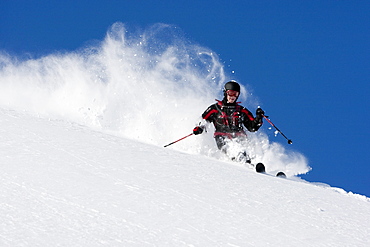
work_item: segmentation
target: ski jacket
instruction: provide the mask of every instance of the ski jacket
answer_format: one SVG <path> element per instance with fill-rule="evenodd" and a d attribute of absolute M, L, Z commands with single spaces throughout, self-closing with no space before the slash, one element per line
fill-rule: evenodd
<path fill-rule="evenodd" d="M 262 123 L 262 119 L 254 118 L 252 113 L 247 109 L 237 103 L 225 103 L 225 100 L 223 101 L 216 100 L 216 103 L 208 107 L 206 111 L 202 114 L 202 118 L 209 122 L 214 124 L 215 130 L 214 136 L 224 135 L 230 137 L 230 138 L 242 135 L 246 135 L 243 128 L 243 124 L 247 129 L 248 131 L 253 132 L 257 131 L 261 127 Z"/>

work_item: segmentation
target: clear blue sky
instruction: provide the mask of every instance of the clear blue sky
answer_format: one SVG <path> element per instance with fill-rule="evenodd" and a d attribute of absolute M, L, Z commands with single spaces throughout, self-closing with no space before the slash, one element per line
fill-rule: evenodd
<path fill-rule="evenodd" d="M 262 107 L 273 122 L 293 141 L 293 145 L 288 145 L 282 135 L 272 140 L 284 143 L 287 148 L 303 153 L 309 160 L 309 165 L 314 169 L 302 177 L 309 181 L 322 182 L 354 192 L 370 196 L 369 168 L 370 164 L 370 126 L 369 108 L 370 62 L 370 1 L 345 0 L 341 1 L 310 0 L 304 1 L 250 1 L 246 0 L 182 1 L 167 0 L 157 1 L 144 0 L 124 1 L 113 0 L 109 1 L 79 0 L 50 1 L 0 0 L 0 50 L 19 56 L 30 54 L 37 56 L 58 51 L 78 49 L 92 40 L 102 40 L 109 26 L 118 21 L 128 24 L 131 28 L 143 28 L 158 22 L 177 25 L 185 34 L 187 38 L 216 52 L 225 63 L 226 72 L 235 71 L 235 77 L 252 88 L 262 103 Z"/>

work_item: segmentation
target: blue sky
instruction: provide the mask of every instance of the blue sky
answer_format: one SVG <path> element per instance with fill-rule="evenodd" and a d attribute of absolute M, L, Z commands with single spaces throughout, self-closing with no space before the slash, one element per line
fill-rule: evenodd
<path fill-rule="evenodd" d="M 303 153 L 309 160 L 309 165 L 314 169 L 302 177 L 309 181 L 322 182 L 354 192 L 370 196 L 370 183 L 368 177 L 370 171 L 369 146 L 370 131 L 368 125 L 370 121 L 369 114 L 370 53 L 369 49 L 370 39 L 370 1 L 188 1 L 140 1 L 24 1 L 20 0 L 8 1 L 0 0 L 0 50 L 20 57 L 27 56 L 35 57 L 58 51 L 73 51 L 95 40 L 102 40 L 105 36 L 108 28 L 117 21 L 123 22 L 133 29 L 144 28 L 155 23 L 176 24 L 190 41 L 207 47 L 216 52 L 224 63 L 226 72 L 231 74 L 239 81 L 249 86 L 262 102 L 262 107 L 273 122 L 293 141 L 293 145 L 288 145 L 282 136 L 272 137 L 273 141 L 283 143 L 285 147 Z"/>

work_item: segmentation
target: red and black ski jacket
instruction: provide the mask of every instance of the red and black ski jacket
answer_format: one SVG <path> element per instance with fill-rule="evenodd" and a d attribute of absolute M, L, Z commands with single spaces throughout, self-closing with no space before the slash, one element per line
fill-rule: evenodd
<path fill-rule="evenodd" d="M 223 101 L 215 100 L 218 102 L 208 107 L 208 108 L 202 115 L 203 119 L 214 124 L 216 130 L 214 136 L 223 135 L 233 137 L 240 135 L 245 135 L 243 128 L 243 124 L 249 132 L 253 132 L 257 131 L 261 127 L 262 123 L 262 119 L 254 118 L 252 113 L 247 109 L 237 103 L 226 103 Z"/>

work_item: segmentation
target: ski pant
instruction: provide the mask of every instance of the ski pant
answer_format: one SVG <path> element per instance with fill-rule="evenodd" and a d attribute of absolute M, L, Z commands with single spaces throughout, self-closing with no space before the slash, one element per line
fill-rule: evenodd
<path fill-rule="evenodd" d="M 226 153 L 226 148 L 224 148 L 226 144 L 225 140 L 225 136 L 218 135 L 214 137 L 216 142 L 216 144 L 219 150 L 221 150 L 221 151 Z"/>
<path fill-rule="evenodd" d="M 246 135 L 230 138 L 229 136 L 225 135 L 216 135 L 214 136 L 218 149 L 226 155 L 232 160 L 242 161 L 247 163 L 251 163 L 251 159 L 247 152 L 245 144 L 246 144 Z"/>
<path fill-rule="evenodd" d="M 246 134 L 242 132 L 240 133 L 233 133 L 235 134 L 227 133 L 221 133 L 217 132 L 214 136 L 218 149 L 225 153 L 227 153 L 227 142 L 232 141 L 241 142 L 245 140 L 246 140 Z"/>

